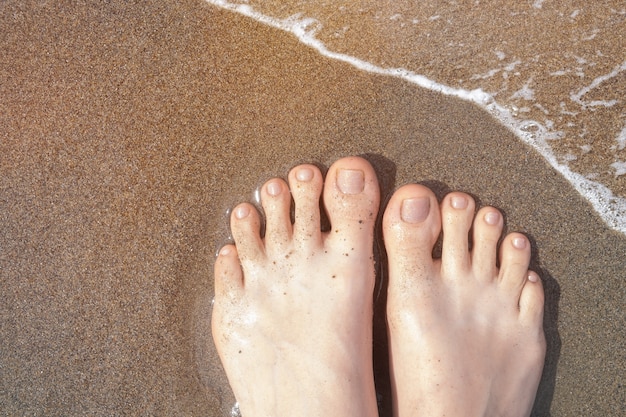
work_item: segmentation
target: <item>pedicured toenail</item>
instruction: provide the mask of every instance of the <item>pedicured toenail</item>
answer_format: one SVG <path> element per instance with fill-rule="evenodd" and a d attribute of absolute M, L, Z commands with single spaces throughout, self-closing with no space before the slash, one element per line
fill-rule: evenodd
<path fill-rule="evenodd" d="M 519 237 L 518 238 L 514 238 L 512 241 L 513 246 L 518 249 L 525 249 L 527 244 L 527 242 L 525 238 Z"/>
<path fill-rule="evenodd" d="M 534 274 L 529 274 L 528 276 L 528 280 L 532 282 L 537 282 L 538 280 L 538 276 Z"/>
<path fill-rule="evenodd" d="M 361 193 L 364 189 L 364 175 L 363 171 L 359 170 L 339 169 L 337 176 L 337 184 L 341 192 L 345 194 L 350 194 L 352 195 Z"/>
<path fill-rule="evenodd" d="M 427 197 L 421 197 L 419 198 L 412 198 L 403 200 L 401 210 L 401 216 L 402 220 L 408 223 L 416 223 L 423 222 L 428 216 L 430 209 L 430 199 Z"/>
<path fill-rule="evenodd" d="M 466 197 L 462 196 L 455 196 L 451 198 L 451 206 L 456 209 L 463 209 L 467 208 L 468 204 L 468 201 Z"/>
<path fill-rule="evenodd" d="M 273 196 L 277 196 L 281 193 L 282 189 L 281 185 L 277 181 L 273 181 L 267 184 L 267 191 L 269 195 Z"/>
<path fill-rule="evenodd" d="M 242 219 L 248 216 L 250 212 L 249 208 L 246 206 L 240 206 L 235 209 L 235 215 L 237 219 Z"/>
<path fill-rule="evenodd" d="M 297 170 L 296 175 L 297 180 L 304 182 L 307 182 L 312 180 L 314 175 L 313 170 L 307 167 L 302 167 Z"/>
<path fill-rule="evenodd" d="M 484 219 L 487 224 L 492 225 L 497 225 L 499 222 L 500 218 L 500 214 L 497 212 L 489 212 L 485 214 Z"/>

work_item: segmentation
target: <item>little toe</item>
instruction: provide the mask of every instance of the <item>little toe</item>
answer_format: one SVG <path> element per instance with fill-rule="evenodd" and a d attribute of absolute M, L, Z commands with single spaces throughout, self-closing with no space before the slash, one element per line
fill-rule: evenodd
<path fill-rule="evenodd" d="M 374 225 L 378 211 L 380 199 L 380 192 L 377 177 L 373 168 L 366 160 L 359 157 L 347 157 L 339 160 L 332 165 L 327 174 L 324 189 L 324 203 L 331 225 L 330 240 L 335 239 L 339 241 L 349 241 L 353 247 L 366 248 L 372 251 Z"/>
<path fill-rule="evenodd" d="M 484 282 L 493 280 L 497 277 L 498 271 L 496 263 L 497 259 L 497 246 L 502 233 L 503 223 L 503 217 L 501 213 L 493 207 L 484 207 L 478 211 L 474 221 L 473 230 L 472 265 L 476 278 Z"/>
<path fill-rule="evenodd" d="M 311 246 L 311 248 L 318 246 L 321 240 L 320 215 L 319 201 L 323 186 L 323 178 L 321 172 L 316 166 L 307 164 L 298 166 L 292 169 L 289 174 L 289 183 L 295 206 L 295 218 L 293 228 L 293 237 L 295 242 L 302 247 Z"/>
<path fill-rule="evenodd" d="M 216 299 L 236 295 L 243 287 L 243 274 L 239 260 L 236 247 L 233 245 L 226 245 L 220 249 L 214 268 L 214 274 Z"/>
<path fill-rule="evenodd" d="M 474 217 L 475 203 L 472 197 L 464 193 L 454 192 L 447 195 L 442 203 L 441 213 L 443 234 L 442 255 L 442 271 L 444 275 L 452 278 L 465 276 L 465 272 L 470 271 L 469 236 L 469 232 Z"/>
<path fill-rule="evenodd" d="M 235 207 L 231 214 L 231 232 L 237 248 L 238 256 L 244 268 L 247 262 L 256 262 L 264 256 L 264 245 L 260 235 L 260 217 L 255 207 L 248 203 L 242 203 Z"/>
<path fill-rule="evenodd" d="M 266 182 L 261 190 L 261 201 L 265 214 L 266 225 L 265 230 L 265 241 L 266 251 L 283 251 L 291 240 L 292 228 L 290 214 L 291 196 L 287 184 L 281 179 L 275 178 Z"/>
<path fill-rule="evenodd" d="M 531 251 L 530 243 L 526 237 L 520 233 L 509 233 L 502 242 L 500 249 L 500 263 L 499 278 L 501 285 L 509 291 L 516 300 L 517 300 L 522 289 L 527 280 L 528 275 L 527 273 L 530 261 Z"/>
<path fill-rule="evenodd" d="M 409 184 L 398 189 L 393 195 L 387 205 L 383 218 L 383 233 L 385 246 L 389 260 L 389 287 L 391 292 L 405 287 L 412 284 L 404 280 L 424 279 L 433 275 L 433 264 L 432 251 L 441 230 L 441 223 L 439 206 L 436 197 L 432 191 L 424 186 L 416 184 Z"/>
<path fill-rule="evenodd" d="M 533 271 L 528 271 L 519 300 L 520 318 L 524 323 L 530 326 L 535 326 L 541 330 L 543 323 L 544 301 L 544 292 L 541 280 L 537 273 Z"/>

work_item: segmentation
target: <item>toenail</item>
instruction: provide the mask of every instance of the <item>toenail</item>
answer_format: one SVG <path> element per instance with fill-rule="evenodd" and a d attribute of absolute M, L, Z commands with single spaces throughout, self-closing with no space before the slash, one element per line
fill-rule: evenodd
<path fill-rule="evenodd" d="M 518 249 L 525 249 L 526 247 L 527 242 L 525 238 L 519 237 L 518 238 L 514 238 L 512 241 L 513 246 Z"/>
<path fill-rule="evenodd" d="M 497 212 L 489 212 L 485 214 L 484 219 L 487 224 L 492 225 L 497 225 L 499 222 L 500 218 L 500 214 Z"/>
<path fill-rule="evenodd" d="M 240 206 L 235 209 L 235 215 L 237 219 L 242 219 L 248 216 L 250 212 L 250 209 L 246 206 Z"/>
<path fill-rule="evenodd" d="M 451 206 L 456 209 L 463 209 L 467 208 L 468 204 L 468 201 L 466 197 L 462 196 L 453 196 L 451 199 Z"/>
<path fill-rule="evenodd" d="M 231 252 L 231 248 L 227 246 L 226 246 L 222 248 L 219 253 L 222 256 L 226 256 L 230 254 Z"/>
<path fill-rule="evenodd" d="M 281 184 L 277 182 L 279 181 L 271 181 L 267 186 L 267 190 L 268 194 L 272 196 L 276 196 L 280 194 L 282 190 Z"/>
<path fill-rule="evenodd" d="M 534 274 L 529 274 L 528 276 L 528 280 L 532 282 L 537 282 L 538 280 L 538 276 Z"/>
<path fill-rule="evenodd" d="M 418 198 L 412 198 L 403 200 L 401 208 L 401 216 L 402 220 L 408 223 L 418 223 L 424 221 L 428 216 L 430 209 L 430 199 L 427 197 L 420 197 Z"/>
<path fill-rule="evenodd" d="M 364 175 L 363 171 L 359 170 L 339 169 L 337 176 L 337 184 L 341 192 L 345 194 L 356 194 L 361 193 L 364 189 Z"/>
<path fill-rule="evenodd" d="M 302 167 L 297 170 L 296 175 L 297 180 L 305 182 L 311 181 L 313 179 L 314 173 L 312 169 L 307 167 Z"/>

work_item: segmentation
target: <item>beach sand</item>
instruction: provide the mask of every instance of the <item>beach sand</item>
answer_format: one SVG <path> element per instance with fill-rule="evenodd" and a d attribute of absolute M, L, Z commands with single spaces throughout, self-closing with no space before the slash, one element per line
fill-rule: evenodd
<path fill-rule="evenodd" d="M 625 319 L 626 237 L 609 229 L 580 195 L 537 154 L 476 106 L 389 78 L 371 75 L 323 58 L 288 35 L 198 1 L 156 2 L 135 6 L 121 2 L 76 6 L 6 1 L 0 7 L 0 246 L 0 415 L 156 415 L 227 416 L 234 401 L 212 343 L 209 328 L 214 252 L 229 238 L 226 211 L 238 201 L 253 199 L 254 189 L 271 176 L 283 176 L 298 162 L 314 162 L 326 167 L 342 155 L 364 154 L 378 170 L 385 198 L 404 182 L 424 182 L 443 195 L 449 190 L 463 190 L 505 211 L 508 229 L 527 232 L 534 244 L 533 267 L 541 273 L 547 293 L 545 325 L 549 352 L 534 414 L 543 416 L 622 415 L 626 412 L 626 340 Z M 384 398 L 383 415 L 390 415 L 385 380 L 384 293 L 377 299 L 376 334 L 377 380 Z"/>

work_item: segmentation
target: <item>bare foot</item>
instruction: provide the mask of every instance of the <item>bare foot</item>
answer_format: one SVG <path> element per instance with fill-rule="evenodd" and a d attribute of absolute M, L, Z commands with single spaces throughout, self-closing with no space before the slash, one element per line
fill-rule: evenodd
<path fill-rule="evenodd" d="M 497 249 L 503 226 L 502 214 L 493 207 L 481 208 L 474 218 L 475 203 L 471 197 L 462 193 L 450 193 L 443 201 L 440 209 L 436 198 L 430 190 L 420 185 L 409 185 L 401 188 L 393 196 L 384 214 L 383 232 L 389 261 L 388 318 L 393 396 L 396 416 L 526 416 L 530 414 L 541 375 L 545 352 L 545 340 L 542 325 L 544 294 L 538 275 L 528 270 L 530 258 L 530 243 L 524 235 L 513 232 L 503 239 L 498 256 Z M 442 259 L 432 259 L 432 250 L 443 226 Z M 473 250 L 468 249 L 468 234 L 473 226 Z M 495 263 L 499 255 L 500 269 Z"/>
<path fill-rule="evenodd" d="M 231 228 L 236 245 L 227 245 L 219 253 L 215 268 L 215 300 L 212 323 L 213 338 L 243 416 L 376 416 L 377 410 L 372 364 L 372 336 L 373 292 L 375 277 L 373 254 L 373 231 L 379 204 L 379 189 L 375 173 L 368 162 L 359 157 L 339 159 L 329 170 L 325 184 L 319 170 L 313 165 L 300 165 L 289 173 L 289 188 L 283 180 L 273 178 L 262 186 L 261 198 L 266 217 L 266 235 L 261 239 L 259 214 L 252 205 L 244 203 L 234 209 L 231 216 Z M 319 199 L 323 188 L 324 205 L 331 223 L 331 230 L 324 234 L 320 229 Z M 295 203 L 295 224 L 290 222 L 290 203 L 292 195 Z"/>

